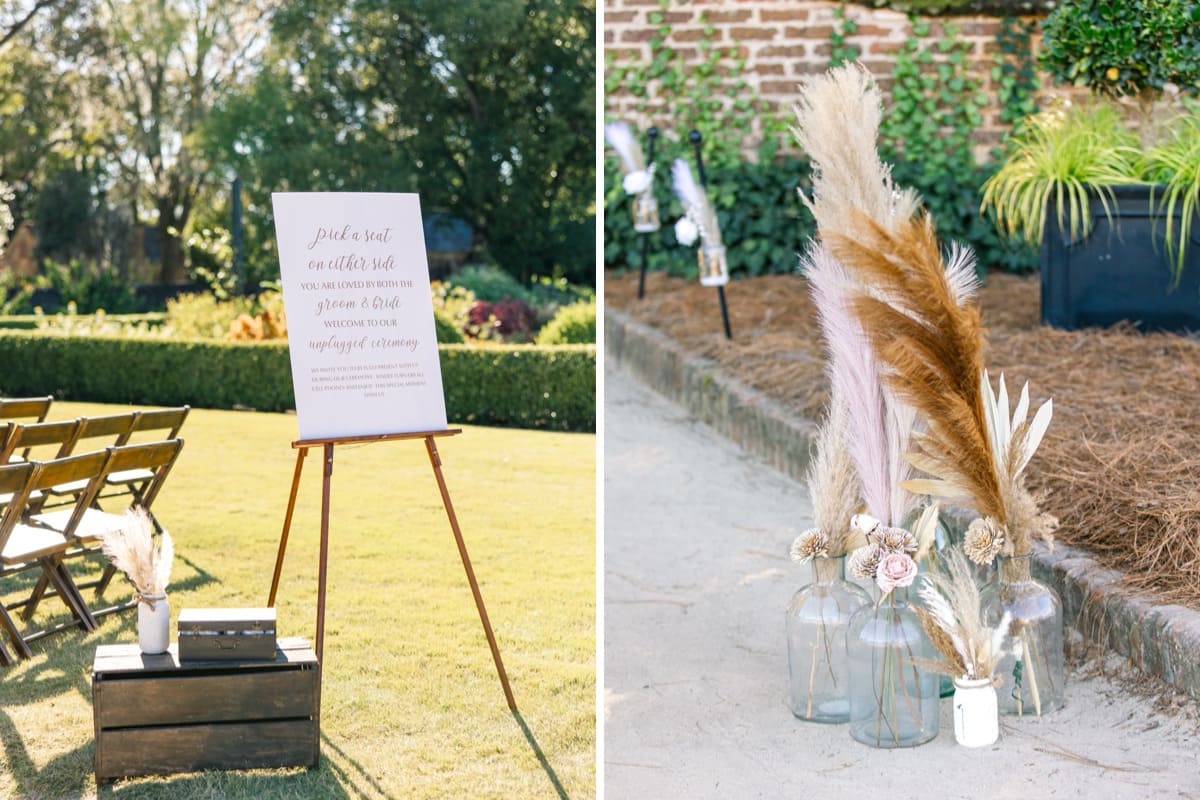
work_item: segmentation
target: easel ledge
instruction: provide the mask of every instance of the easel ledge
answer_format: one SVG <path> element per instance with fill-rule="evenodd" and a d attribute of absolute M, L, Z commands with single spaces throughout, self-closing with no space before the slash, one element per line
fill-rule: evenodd
<path fill-rule="evenodd" d="M 398 433 L 360 435 L 340 437 L 305 439 L 294 440 L 291 445 L 295 449 L 307 448 L 329 444 L 362 443 L 368 443 L 384 441 L 412 439 L 424 439 L 430 437 L 448 436 L 457 435 L 463 432 L 461 428 L 449 428 L 429 431 Z"/>
<path fill-rule="evenodd" d="M 441 469 L 442 462 L 434 439 L 462 433 L 462 428 L 440 430 L 294 440 L 291 446 L 297 450 L 296 465 L 284 522 L 268 602 L 269 607 L 274 607 L 304 461 L 310 448 L 323 447 L 323 471 L 315 649 L 318 661 L 323 664 L 323 647 L 327 573 L 330 505 L 330 489 L 335 445 L 400 440 L 423 439 L 445 509 L 480 617 L 509 709 L 515 712 L 517 708 L 507 676 Z"/>

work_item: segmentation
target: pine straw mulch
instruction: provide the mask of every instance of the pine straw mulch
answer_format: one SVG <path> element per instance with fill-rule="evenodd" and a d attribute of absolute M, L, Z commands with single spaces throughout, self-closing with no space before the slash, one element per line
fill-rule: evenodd
<path fill-rule="evenodd" d="M 1140 334 L 1130 326 L 1064 332 L 1039 325 L 1039 280 L 995 273 L 981 292 L 983 320 L 988 329 L 986 358 L 993 380 L 1003 370 L 1013 396 L 1028 379 L 1033 409 L 1049 396 L 1054 398 L 1054 420 L 1029 469 L 1031 487 L 1046 491 L 1045 509 L 1060 519 L 1059 540 L 1088 549 L 1104 563 L 1125 573 L 1132 589 L 1149 591 L 1156 600 L 1200 609 L 1200 339 L 1164 333 Z M 650 272 L 643 301 L 636 300 L 637 274 L 605 275 L 604 302 L 652 326 L 788 407 L 799 416 L 818 419 L 827 397 L 819 335 L 804 279 L 796 275 L 775 275 L 735 281 L 725 288 L 734 340 L 724 339 L 716 291 L 682 279 Z"/>

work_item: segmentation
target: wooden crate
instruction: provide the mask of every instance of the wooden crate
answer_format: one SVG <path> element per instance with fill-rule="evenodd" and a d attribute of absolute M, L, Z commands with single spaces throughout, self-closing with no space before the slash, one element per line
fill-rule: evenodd
<path fill-rule="evenodd" d="M 98 782 L 137 775 L 177 773 L 208 769 L 237 769 L 316 765 L 319 757 L 320 666 L 307 640 L 299 638 L 280 639 L 274 660 L 207 662 L 180 662 L 174 643 L 164 655 L 144 656 L 137 645 L 102 645 L 97 648 L 93 669 L 93 698 L 95 733 L 95 769 Z"/>

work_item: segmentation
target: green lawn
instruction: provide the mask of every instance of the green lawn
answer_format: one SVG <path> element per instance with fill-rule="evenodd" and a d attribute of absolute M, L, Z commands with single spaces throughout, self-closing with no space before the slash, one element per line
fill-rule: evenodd
<path fill-rule="evenodd" d="M 439 439 L 443 468 L 521 714 L 509 713 L 421 441 L 344 446 L 335 451 L 319 768 L 205 773 L 124 781 L 99 788 L 99 797 L 142 798 L 520 798 L 591 797 L 595 790 L 595 436 L 470 427 L 463 435 Z M 184 607 L 265 606 L 294 463 L 295 418 L 284 414 L 193 410 L 182 431 L 185 447 L 154 509 L 177 543 L 170 596 L 173 621 Z M 96 644 L 136 641 L 135 612 L 107 616 L 91 636 L 75 629 L 34 643 L 34 659 L 0 670 L 0 797 L 67 798 L 95 796 L 90 670 Z M 320 486 L 318 450 L 306 462 L 277 608 L 280 636 L 314 635 Z M 51 418 L 116 412 L 118 407 L 56 402 Z M 39 608 L 35 624 L 61 618 L 61 603 L 52 598 Z M 9 578 L 1 585 L 11 603 L 28 580 Z M 114 580 L 109 599 L 128 598 L 127 584 Z M 82 581 L 89 565 L 75 561 L 71 571 Z"/>

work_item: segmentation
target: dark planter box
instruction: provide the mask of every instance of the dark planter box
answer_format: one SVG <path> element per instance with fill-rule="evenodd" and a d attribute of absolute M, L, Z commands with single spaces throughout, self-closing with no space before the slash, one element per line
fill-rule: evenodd
<path fill-rule="evenodd" d="M 1200 330 L 1200 219 L 1194 220 L 1180 283 L 1172 289 L 1172 275 L 1165 240 L 1166 216 L 1154 213 L 1151 198 L 1152 186 L 1112 186 L 1116 201 L 1110 222 L 1097 195 L 1091 198 L 1089 212 L 1093 225 L 1089 236 L 1073 242 L 1066 231 L 1060 229 L 1054 212 L 1048 214 L 1041 263 L 1041 318 L 1044 323 L 1064 329 L 1110 325 L 1128 319 L 1144 330 Z M 1172 234 L 1179 229 L 1178 211 Z M 1155 201 L 1161 199 L 1161 187 L 1155 193 Z"/>

